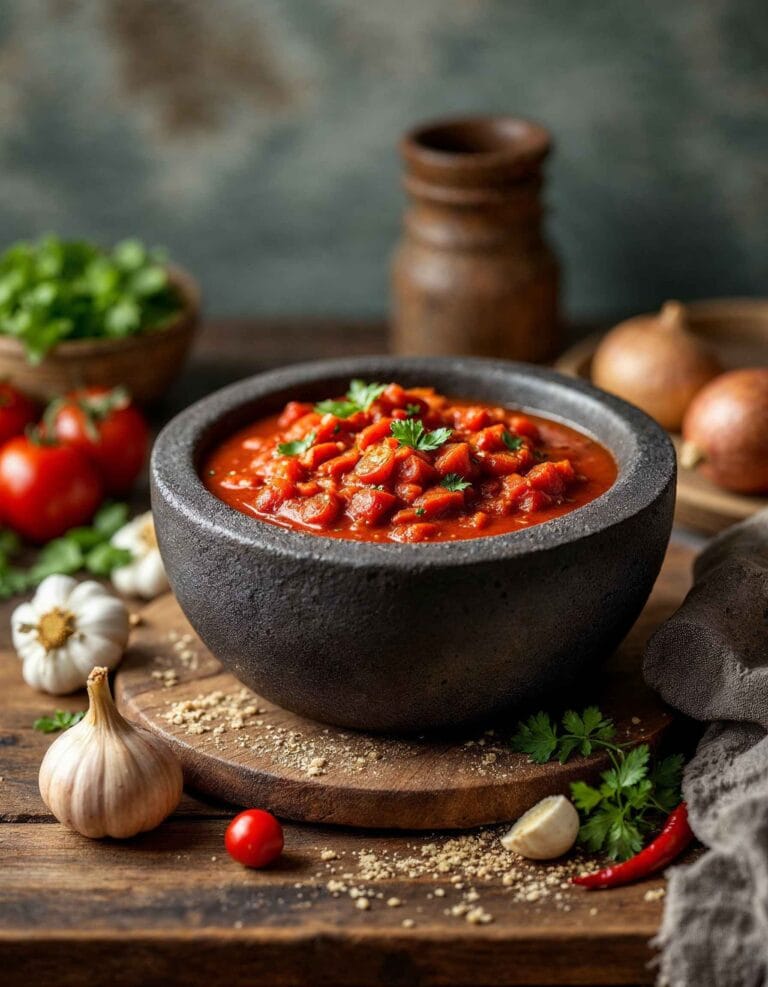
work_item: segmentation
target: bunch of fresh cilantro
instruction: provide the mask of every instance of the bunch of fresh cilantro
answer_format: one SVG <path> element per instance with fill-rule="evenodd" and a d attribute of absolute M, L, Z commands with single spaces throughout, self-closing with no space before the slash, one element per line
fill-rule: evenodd
<path fill-rule="evenodd" d="M 563 764 L 576 752 L 586 757 L 598 750 L 607 750 L 612 763 L 612 767 L 602 773 L 597 788 L 580 780 L 571 784 L 571 796 L 582 818 L 578 841 L 594 852 L 603 851 L 610 859 L 623 860 L 637 853 L 642 847 L 647 836 L 657 828 L 661 817 L 672 811 L 679 802 L 683 759 L 681 755 L 671 755 L 651 766 L 649 749 L 646 743 L 627 751 L 614 742 L 615 726 L 596 706 L 589 706 L 580 714 L 572 710 L 565 712 L 559 724 L 544 712 L 539 712 L 519 724 L 511 743 L 514 750 L 526 754 L 537 763 L 545 763 L 556 757 Z"/>
<path fill-rule="evenodd" d="M 108 252 L 88 242 L 62 240 L 49 235 L 36 243 L 20 242 L 8 248 L 0 257 L 0 332 L 17 337 L 24 345 L 30 362 L 39 362 L 52 347 L 64 340 L 73 339 L 128 336 L 163 325 L 182 308 L 179 294 L 169 281 L 164 256 L 156 251 L 151 252 L 137 240 L 125 240 Z"/>
<path fill-rule="evenodd" d="M 15 561 L 23 547 L 14 532 L 7 530 L 0 531 L 0 600 L 35 587 L 50 574 L 64 574 L 71 575 L 83 570 L 100 577 L 107 577 L 116 567 L 128 564 L 132 558 L 130 551 L 110 545 L 111 537 L 128 521 L 128 505 L 121 503 L 105 503 L 97 513 L 90 527 L 74 528 L 43 546 L 32 565 L 27 567 L 18 566 Z"/>

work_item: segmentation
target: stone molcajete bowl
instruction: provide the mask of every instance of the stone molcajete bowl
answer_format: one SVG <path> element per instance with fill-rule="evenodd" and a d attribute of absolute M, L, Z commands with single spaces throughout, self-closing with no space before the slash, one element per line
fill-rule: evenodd
<path fill-rule="evenodd" d="M 675 455 L 668 437 L 649 417 L 633 407 L 586 384 L 540 368 L 491 360 L 369 357 L 304 364 L 256 376 L 215 393 L 184 411 L 165 427 L 154 446 L 151 469 L 152 501 L 159 543 L 174 592 L 188 619 L 211 652 L 244 683 L 278 705 L 318 720 L 371 731 L 410 732 L 455 725 L 537 700 L 546 692 L 572 685 L 615 648 L 640 613 L 660 568 L 670 534 L 675 490 Z M 343 393 L 353 377 L 433 386 L 447 395 L 516 406 L 567 421 L 590 433 L 613 453 L 620 471 L 615 485 L 600 498 L 560 518 L 518 532 L 451 543 L 377 544 L 339 540 L 284 529 L 234 511 L 207 491 L 198 477 L 199 463 L 215 443 L 256 418 L 279 410 L 291 398 L 311 400 Z"/>

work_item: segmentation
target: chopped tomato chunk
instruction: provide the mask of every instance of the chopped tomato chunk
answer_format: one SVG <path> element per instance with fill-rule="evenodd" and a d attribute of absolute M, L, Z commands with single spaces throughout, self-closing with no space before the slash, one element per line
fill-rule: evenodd
<path fill-rule="evenodd" d="M 468 477 L 475 473 L 471 458 L 471 450 L 469 444 L 464 442 L 446 444 L 435 459 L 435 468 L 440 475 L 445 476 L 452 473 L 457 474 L 461 477 Z"/>
<path fill-rule="evenodd" d="M 430 519 L 444 515 L 452 511 L 461 511 L 464 507 L 465 502 L 464 493 L 457 491 L 450 491 L 441 487 L 435 487 L 425 492 L 413 505 L 417 510 L 421 509 L 426 517 Z"/>
<path fill-rule="evenodd" d="M 526 416 L 511 416 L 509 428 L 512 433 L 528 438 L 536 442 L 540 441 L 540 432 L 537 426 Z"/>
<path fill-rule="evenodd" d="M 379 442 L 391 434 L 391 424 L 394 419 L 387 417 L 383 417 L 373 424 L 365 428 L 359 433 L 357 444 L 360 449 L 364 450 L 373 444 Z"/>
<path fill-rule="evenodd" d="M 348 515 L 354 520 L 372 526 L 379 524 L 394 507 L 397 503 L 397 497 L 387 491 L 369 488 L 354 493 L 347 508 Z"/>
<path fill-rule="evenodd" d="M 484 470 L 492 476 L 503 476 L 520 472 L 533 462 L 533 455 L 527 447 L 522 447 L 514 452 L 496 452 L 484 454 L 481 463 Z"/>
<path fill-rule="evenodd" d="M 403 459 L 398 468 L 398 482 L 418 484 L 423 487 L 435 482 L 438 476 L 436 469 L 418 452 L 414 452 Z"/>
<path fill-rule="evenodd" d="M 315 469 L 322 463 L 338 455 L 344 448 L 343 443 L 335 442 L 323 442 L 309 448 L 300 458 L 301 465 L 309 469 Z"/>
<path fill-rule="evenodd" d="M 553 462 L 545 462 L 534 466 L 528 473 L 526 479 L 531 488 L 541 491 L 555 497 L 561 497 L 565 489 L 566 481 L 561 470 Z"/>
<path fill-rule="evenodd" d="M 439 532 L 439 526 L 433 523 L 413 523 L 396 525 L 392 529 L 390 536 L 392 540 L 407 543 L 416 543 L 426 541 L 435 538 Z"/>
<path fill-rule="evenodd" d="M 341 498 L 335 493 L 326 491 L 300 501 L 296 509 L 299 516 L 304 523 L 324 527 L 330 525 L 339 515 L 343 506 Z"/>
<path fill-rule="evenodd" d="M 383 484 L 389 479 L 393 472 L 395 464 L 395 457 L 394 452 L 388 445 L 380 444 L 368 448 L 357 464 L 354 471 L 357 477 L 363 482 L 369 484 Z"/>
<path fill-rule="evenodd" d="M 280 508 L 287 499 L 294 496 L 296 489 L 293 483 L 286 479 L 275 477 L 267 485 L 262 488 L 253 502 L 256 510 L 265 513 L 274 512 Z"/>
<path fill-rule="evenodd" d="M 358 462 L 360 455 L 356 448 L 351 448 L 345 452 L 331 459 L 325 461 L 320 467 L 318 471 L 320 474 L 330 476 L 337 480 L 343 475 L 351 471 Z"/>
<path fill-rule="evenodd" d="M 533 513 L 544 509 L 551 504 L 551 499 L 547 494 L 540 490 L 531 490 L 520 500 L 520 509 L 525 513 Z"/>
<path fill-rule="evenodd" d="M 289 401 L 277 421 L 278 428 L 285 429 L 293 424 L 305 415 L 312 412 L 312 405 L 307 403 L 295 401 Z"/>

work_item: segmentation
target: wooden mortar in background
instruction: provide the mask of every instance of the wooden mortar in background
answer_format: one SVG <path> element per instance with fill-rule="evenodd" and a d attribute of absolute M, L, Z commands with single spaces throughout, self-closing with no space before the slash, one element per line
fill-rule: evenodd
<path fill-rule="evenodd" d="M 443 121 L 419 127 L 406 134 L 399 145 L 405 164 L 404 185 L 410 202 L 404 217 L 405 231 L 393 258 L 391 349 L 402 355 L 472 355 L 542 362 L 554 356 L 561 346 L 558 319 L 558 261 L 542 234 L 542 164 L 551 147 L 550 133 L 538 124 L 510 117 L 482 117 Z"/>

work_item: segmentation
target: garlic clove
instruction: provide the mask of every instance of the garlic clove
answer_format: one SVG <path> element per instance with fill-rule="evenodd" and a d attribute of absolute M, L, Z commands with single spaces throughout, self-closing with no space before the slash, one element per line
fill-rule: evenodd
<path fill-rule="evenodd" d="M 546 860 L 560 857 L 573 847 L 579 832 L 579 818 L 575 807 L 564 795 L 546 797 L 525 813 L 501 839 L 503 847 L 531 860 Z"/>
<path fill-rule="evenodd" d="M 107 668 L 93 668 L 88 678 L 89 709 L 84 719 L 54 741 L 42 761 L 39 776 L 40 793 L 46 805 L 61 823 L 87 837 L 127 838 L 156 827 L 176 808 L 182 794 L 183 782 L 181 767 L 176 757 L 165 743 L 147 731 L 130 723 L 116 709 L 109 689 Z"/>

